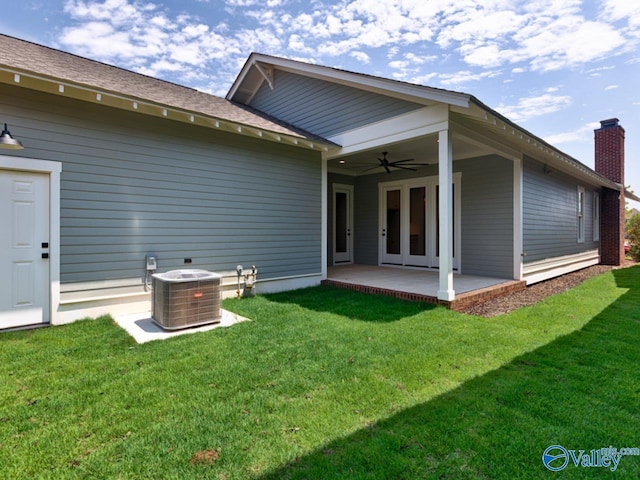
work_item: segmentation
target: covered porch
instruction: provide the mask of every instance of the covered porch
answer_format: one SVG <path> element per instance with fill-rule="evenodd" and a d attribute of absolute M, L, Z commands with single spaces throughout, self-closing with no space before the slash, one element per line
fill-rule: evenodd
<path fill-rule="evenodd" d="M 526 289 L 526 282 L 502 278 L 457 274 L 453 275 L 453 284 L 456 294 L 455 300 L 449 301 L 438 299 L 438 293 L 440 285 L 438 271 L 419 269 L 412 269 L 382 266 L 356 265 L 352 264 L 327 267 L 327 278 L 323 284 L 349 289 L 365 293 L 386 295 L 407 300 L 423 302 L 442 305 L 453 310 L 462 310 L 469 307 L 509 293 Z"/>
<path fill-rule="evenodd" d="M 522 153 L 496 140 L 495 124 L 477 112 L 482 109 L 458 98 L 449 98 L 446 104 L 437 103 L 360 128 L 331 139 L 342 147 L 325 153 L 327 178 L 326 195 L 327 283 L 357 286 L 360 291 L 392 292 L 396 296 L 445 305 L 455 309 L 503 291 L 506 283 L 510 289 L 522 279 Z M 391 276 L 392 265 L 404 267 Z M 353 272 L 340 267 L 354 265 Z M 469 118 L 468 108 L 475 111 Z M 510 142 L 518 142 L 505 134 Z M 348 272 L 350 278 L 341 278 Z"/>

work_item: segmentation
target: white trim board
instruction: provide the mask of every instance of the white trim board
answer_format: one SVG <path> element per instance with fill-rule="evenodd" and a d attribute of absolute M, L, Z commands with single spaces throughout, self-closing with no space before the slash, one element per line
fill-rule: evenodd
<path fill-rule="evenodd" d="M 595 265 L 600 264 L 600 256 L 598 250 L 590 250 L 579 254 L 569 255 L 547 259 L 530 263 L 523 266 L 523 275 L 528 285 L 542 281 Z"/>

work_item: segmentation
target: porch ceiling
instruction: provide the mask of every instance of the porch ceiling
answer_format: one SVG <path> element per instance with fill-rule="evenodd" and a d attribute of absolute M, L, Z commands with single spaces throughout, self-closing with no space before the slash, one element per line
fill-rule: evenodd
<path fill-rule="evenodd" d="M 382 152 L 388 152 L 387 159 L 391 161 L 409 159 L 414 159 L 416 163 L 425 163 L 430 165 L 438 163 L 438 133 L 410 139 L 397 143 L 389 144 L 380 144 L 377 148 L 372 148 L 348 155 L 329 159 L 327 164 L 330 172 L 354 176 L 383 173 L 385 168 L 370 169 L 379 164 L 378 158 L 382 158 Z M 489 147 L 480 145 L 467 139 L 463 136 L 456 135 L 454 131 L 452 136 L 453 152 L 453 160 L 457 160 L 487 155 L 494 151 Z M 402 170 L 392 169 L 391 176 L 394 172 Z M 412 167 L 419 171 L 422 167 Z"/>

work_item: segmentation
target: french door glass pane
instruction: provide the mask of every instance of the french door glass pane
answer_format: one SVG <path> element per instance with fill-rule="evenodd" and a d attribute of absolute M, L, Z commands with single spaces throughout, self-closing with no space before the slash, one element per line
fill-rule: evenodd
<path fill-rule="evenodd" d="M 386 228 L 386 254 L 400 254 L 401 242 L 400 243 L 401 235 L 400 194 L 400 190 L 387 190 L 386 206 L 387 210 L 386 215 Z"/>
<path fill-rule="evenodd" d="M 335 199 L 336 204 L 335 207 L 336 214 L 335 221 L 335 245 L 336 253 L 343 253 L 347 252 L 347 194 L 343 192 L 336 192 Z"/>
<path fill-rule="evenodd" d="M 426 253 L 426 243 L 425 239 L 426 233 L 426 187 L 410 188 L 410 255 L 419 256 L 424 256 Z"/>

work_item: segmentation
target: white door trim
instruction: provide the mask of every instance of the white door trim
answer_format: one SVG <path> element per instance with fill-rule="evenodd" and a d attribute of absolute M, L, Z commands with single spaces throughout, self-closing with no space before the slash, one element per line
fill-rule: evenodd
<path fill-rule="evenodd" d="M 50 314 L 49 323 L 57 324 L 59 316 L 58 312 L 60 300 L 60 182 L 62 167 L 62 163 L 51 161 L 5 155 L 0 155 L 0 169 L 7 170 L 48 174 L 49 178 L 49 211 L 50 225 L 49 248 L 50 302 Z"/>
<path fill-rule="evenodd" d="M 334 183 L 332 185 L 333 196 L 332 200 L 333 208 L 333 227 L 332 231 L 333 259 L 333 264 L 353 264 L 353 230 L 354 214 L 353 201 L 354 187 L 350 185 Z M 346 193 L 347 197 L 347 251 L 344 258 L 339 260 L 338 259 L 336 240 L 336 193 Z"/>

